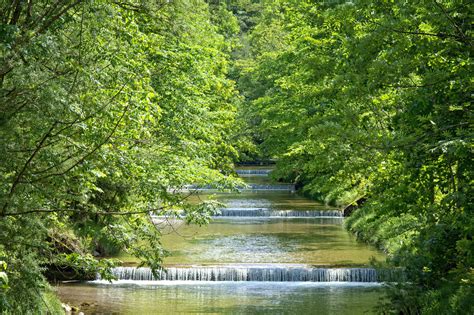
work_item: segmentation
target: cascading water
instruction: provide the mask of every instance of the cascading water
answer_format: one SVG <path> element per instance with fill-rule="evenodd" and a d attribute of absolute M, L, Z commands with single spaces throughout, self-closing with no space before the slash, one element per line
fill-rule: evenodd
<path fill-rule="evenodd" d="M 240 187 L 236 187 L 240 190 L 247 191 L 245 190 L 262 191 L 286 191 L 295 192 L 295 185 L 291 184 L 251 184 L 251 183 L 246 186 Z M 214 190 L 218 188 L 211 185 L 185 185 L 182 190 L 194 190 L 199 191 Z"/>
<path fill-rule="evenodd" d="M 117 280 L 152 281 L 161 281 L 165 280 L 172 281 L 258 281 L 281 282 L 376 282 L 390 280 L 391 274 L 386 271 L 378 271 L 372 268 L 312 268 L 308 267 L 264 266 L 253 266 L 249 267 L 239 266 L 205 267 L 179 268 L 169 268 L 157 272 L 156 278 L 150 268 L 120 267 L 114 268 L 113 273 Z"/>
<path fill-rule="evenodd" d="M 366 264 L 369 256 L 363 255 L 367 260 L 363 261 L 353 259 L 351 241 L 346 236 L 333 234 L 335 230 L 342 229 L 343 214 L 341 210 L 326 208 L 321 204 L 287 192 L 295 188 L 292 184 L 276 184 L 250 176 L 245 179 L 249 189 L 266 189 L 270 192 L 246 192 L 240 195 L 236 193 L 217 194 L 217 198 L 228 204 L 229 208 L 223 208 L 214 216 L 216 220 L 203 231 L 182 227 L 176 238 L 166 238 L 164 244 L 173 251 L 171 257 L 165 260 L 171 267 L 201 264 L 207 265 L 216 264 L 223 267 L 170 268 L 166 275 L 161 273 L 160 279 L 201 279 L 206 280 L 215 279 L 225 281 L 255 281 L 259 279 L 270 281 L 289 281 L 281 279 L 298 279 L 294 281 L 330 281 L 336 274 L 341 281 L 351 281 L 358 278 L 354 274 L 371 274 L 374 269 L 331 269 L 311 268 L 307 266 L 332 265 L 342 266 L 354 263 Z M 180 210 L 176 210 L 160 217 L 152 217 L 156 224 L 169 223 L 170 218 L 179 220 L 183 214 Z M 251 269 L 228 267 L 224 264 L 240 264 L 262 264 L 265 268 Z M 271 266 L 267 263 L 290 264 L 306 264 L 304 268 L 296 269 L 288 265 L 280 267 Z M 269 170 L 258 169 L 254 170 L 244 169 L 237 172 L 244 174 L 268 173 Z M 274 278 L 265 278 L 267 274 L 281 275 Z M 360 281 L 376 281 L 362 277 Z M 128 274 L 134 272 L 127 269 Z M 207 192 L 199 195 L 206 196 Z M 347 275 L 343 279 L 341 274 Z M 211 188 L 207 186 L 200 189 Z"/>
<path fill-rule="evenodd" d="M 279 191 L 281 190 L 286 191 L 295 191 L 295 185 L 291 184 L 248 184 L 248 187 L 242 189 L 259 190 Z"/>
<path fill-rule="evenodd" d="M 260 208 L 222 208 L 219 213 L 214 217 L 221 217 L 219 218 L 232 217 L 236 218 L 243 217 L 252 217 L 259 218 L 257 217 L 282 218 L 343 218 L 343 212 L 338 210 L 275 210 Z M 175 211 L 170 211 L 166 212 L 162 215 L 153 215 L 152 219 L 161 219 L 166 218 L 171 219 L 176 217 L 180 217 L 184 215 L 184 211 L 180 210 Z"/>
<path fill-rule="evenodd" d="M 275 210 L 256 208 L 258 209 L 246 208 L 225 208 L 220 210 L 221 213 L 216 216 L 221 217 L 276 217 L 299 218 L 315 218 L 319 217 L 324 218 L 324 217 L 333 218 L 342 218 L 343 216 L 342 211 L 336 210 L 325 210 L 321 211 L 317 210 Z"/>
<path fill-rule="evenodd" d="M 270 174 L 272 170 L 270 169 L 240 169 L 235 172 L 240 176 L 250 175 L 253 176 L 267 176 Z"/>

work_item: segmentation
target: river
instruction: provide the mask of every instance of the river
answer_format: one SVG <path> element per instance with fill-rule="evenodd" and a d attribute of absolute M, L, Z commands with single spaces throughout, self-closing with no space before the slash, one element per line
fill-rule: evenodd
<path fill-rule="evenodd" d="M 161 275 L 161 279 L 155 279 L 147 269 L 123 268 L 116 271 L 120 280 L 112 284 L 101 281 L 58 285 L 57 290 L 62 301 L 78 306 L 86 314 L 177 314 L 181 313 L 204 314 L 240 313 L 255 314 L 364 314 L 373 312 L 374 307 L 382 296 L 382 285 L 376 272 L 368 266 L 370 260 L 384 261 L 384 255 L 372 247 L 358 242 L 343 227 L 343 219 L 338 209 L 323 205 L 292 192 L 290 186 L 272 182 L 265 168 L 240 168 L 239 173 L 254 190 L 246 190 L 240 193 L 210 193 L 202 190 L 195 199 L 205 199 L 212 195 L 228 206 L 210 225 L 202 227 L 185 225 L 181 222 L 175 222 L 164 230 L 162 241 L 164 248 L 171 253 L 164 261 L 169 270 Z M 123 255 L 122 260 L 133 264 L 134 259 Z M 155 218 L 158 226 L 163 225 L 160 218 Z"/>

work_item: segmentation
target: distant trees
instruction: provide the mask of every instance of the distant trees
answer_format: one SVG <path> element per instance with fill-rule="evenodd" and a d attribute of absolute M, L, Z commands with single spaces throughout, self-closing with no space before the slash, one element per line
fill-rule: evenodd
<path fill-rule="evenodd" d="M 1 3 L 0 48 L 0 282 L 0 310 L 15 313 L 52 311 L 57 304 L 49 293 L 42 274 L 44 266 L 76 267 L 91 273 L 106 271 L 114 262 L 94 260 L 90 253 L 109 254 L 122 248 L 140 257 L 153 267 L 158 267 L 163 256 L 158 233 L 146 215 L 151 210 L 159 212 L 177 204 L 188 208 L 189 220 L 201 223 L 207 222 L 213 207 L 188 207 L 169 189 L 191 183 L 218 183 L 222 187 L 231 187 L 233 182 L 223 175 L 230 171 L 236 151 L 230 143 L 237 95 L 233 82 L 226 78 L 231 45 L 224 40 L 239 29 L 232 15 L 226 17 L 225 25 L 214 19 L 207 4 L 202 1 L 12 1 Z"/>
<path fill-rule="evenodd" d="M 348 228 L 362 239 L 376 244 L 387 251 L 392 264 L 406 268 L 411 283 L 394 291 L 390 307 L 404 313 L 463 313 L 472 311 L 473 285 L 473 181 L 472 77 L 473 69 L 472 6 L 465 1 L 418 1 L 407 3 L 380 1 L 275 1 L 264 2 L 261 18 L 250 34 L 252 56 L 239 62 L 240 68 L 239 87 L 246 99 L 245 118 L 264 154 L 279 158 L 277 176 L 300 183 L 306 193 L 331 203 L 348 204 L 364 196 L 368 200 L 347 222 Z"/>

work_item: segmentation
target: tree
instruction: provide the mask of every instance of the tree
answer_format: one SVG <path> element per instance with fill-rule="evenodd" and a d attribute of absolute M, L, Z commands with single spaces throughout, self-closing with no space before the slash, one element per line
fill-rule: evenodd
<path fill-rule="evenodd" d="M 5 262 L 8 285 L 2 282 L 0 309 L 13 313 L 52 311 L 57 305 L 49 293 L 43 274 L 44 269 L 52 265 L 62 268 L 77 268 L 88 274 L 100 272 L 106 277 L 114 261 L 93 259 L 92 253 L 106 254 L 119 250 L 127 250 L 155 269 L 159 268 L 164 252 L 159 243 L 160 234 L 148 217 L 149 212 L 161 213 L 177 207 L 186 209 L 188 222 L 206 223 L 215 209 L 212 205 L 187 205 L 184 197 L 172 192 L 189 183 L 203 184 L 217 183 L 220 188 L 233 187 L 233 179 L 227 176 L 236 153 L 229 141 L 235 110 L 236 94 L 233 83 L 226 76 L 229 50 L 220 34 L 220 25 L 213 24 L 208 7 L 203 1 L 184 1 L 172 2 L 141 1 L 111 2 L 60 1 L 56 2 L 13 1 L 2 4 L 2 44 L 0 106 L 1 159 L 0 164 L 0 260 Z"/>
<path fill-rule="evenodd" d="M 331 2 L 312 3 L 308 1 L 272 1 L 267 3 L 258 24 L 251 32 L 254 50 L 253 61 L 244 61 L 239 86 L 247 97 L 247 121 L 255 133 L 261 149 L 269 156 L 278 158 L 277 176 L 299 183 L 306 193 L 330 203 L 346 205 L 363 197 L 368 200 L 347 222 L 347 227 L 363 240 L 375 243 L 389 253 L 391 263 L 406 269 L 409 281 L 402 289 L 393 290 L 391 307 L 406 313 L 463 312 L 472 296 L 472 202 L 472 134 L 470 104 L 472 61 L 472 31 L 469 26 L 471 9 L 465 1 L 422 1 L 406 4 L 381 1 Z M 281 34 L 271 41 L 265 33 Z"/>

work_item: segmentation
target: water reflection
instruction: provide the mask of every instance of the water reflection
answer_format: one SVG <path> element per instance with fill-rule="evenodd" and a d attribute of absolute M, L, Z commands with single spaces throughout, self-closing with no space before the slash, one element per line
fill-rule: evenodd
<path fill-rule="evenodd" d="M 199 192 L 190 196 L 188 200 L 195 203 L 212 198 L 225 204 L 230 208 L 258 208 L 276 210 L 331 210 L 335 207 L 329 207 L 325 205 L 306 198 L 305 197 L 295 193 L 278 191 L 244 191 L 246 192 L 234 193 L 220 193 L 210 194 Z"/>
<path fill-rule="evenodd" d="M 87 314 L 175 314 L 179 313 L 208 314 L 333 314 L 351 315 L 372 313 L 373 308 L 382 295 L 381 286 L 359 284 L 301 283 L 273 283 L 259 282 L 237 283 L 209 283 L 205 282 L 185 283 L 168 282 L 160 285 L 93 285 L 89 284 L 65 285 L 59 287 L 58 292 L 63 301 L 79 306 Z"/>
<path fill-rule="evenodd" d="M 320 218 L 308 219 L 266 218 L 248 219 L 220 219 L 205 227 L 189 226 L 183 225 L 177 226 L 161 239 L 164 247 L 172 254 L 164 260 L 167 265 L 180 264 L 214 264 L 237 263 L 298 263 L 318 265 L 329 265 L 333 264 L 338 266 L 367 264 L 372 256 L 379 260 L 384 260 L 384 255 L 368 245 L 357 242 L 342 226 L 342 219 L 335 218 L 331 219 Z"/>
<path fill-rule="evenodd" d="M 246 313 L 259 314 L 368 314 L 382 295 L 381 287 L 373 284 L 354 283 L 252 282 L 221 282 L 187 281 L 183 284 L 178 281 L 166 281 L 150 284 L 141 280 L 142 285 L 132 284 L 71 284 L 58 286 L 58 293 L 63 301 L 78 306 L 87 314 L 173 314 L 178 313 L 211 314 Z M 343 218 L 272 218 L 243 217 L 217 219 L 206 227 L 188 226 L 179 220 L 167 221 L 157 221 L 163 234 L 162 245 L 172 254 L 164 260 L 167 266 L 179 265 L 192 266 L 238 264 L 299 264 L 321 266 L 341 266 L 366 265 L 371 257 L 383 261 L 384 255 L 372 247 L 359 243 L 343 227 Z M 213 197 L 231 209 L 277 211 L 283 210 L 306 211 L 329 211 L 334 209 L 294 193 L 278 191 L 248 192 L 238 193 L 218 193 Z M 247 183 L 270 184 L 272 180 L 264 176 L 246 176 Z M 211 194 L 201 192 L 188 198 L 192 203 L 211 198 Z M 129 257 L 122 256 L 123 261 L 137 263 Z"/>

